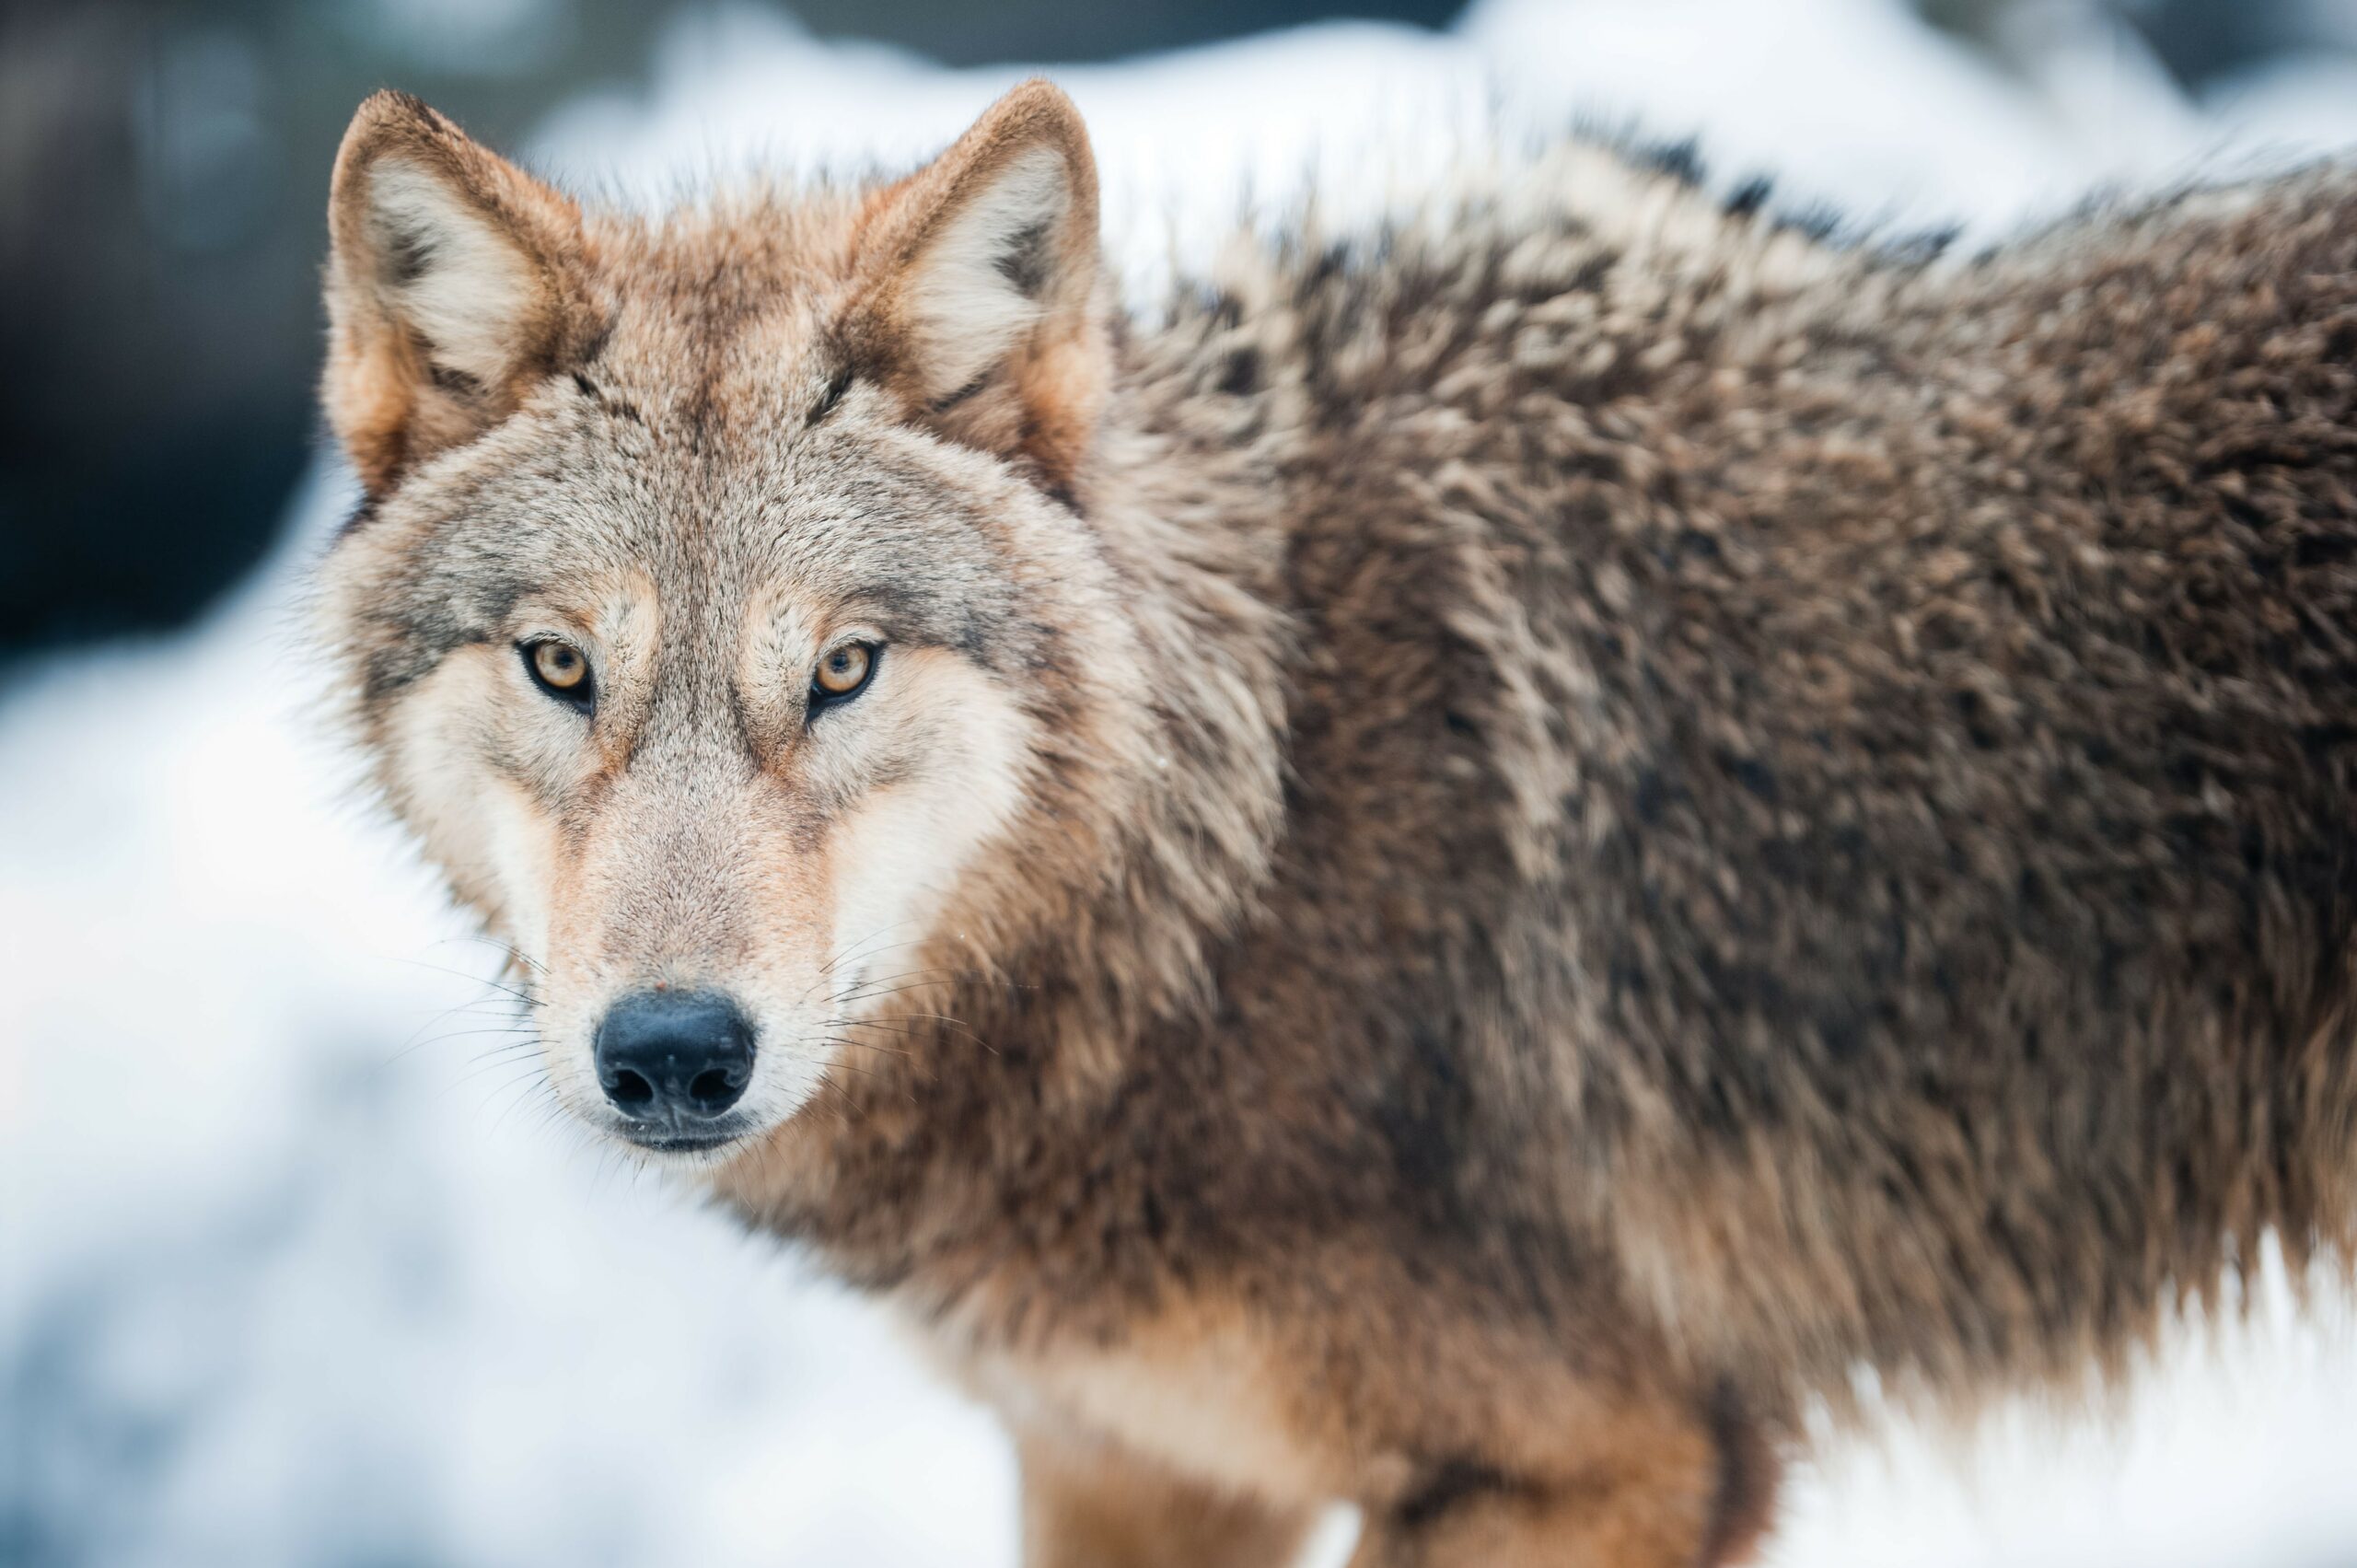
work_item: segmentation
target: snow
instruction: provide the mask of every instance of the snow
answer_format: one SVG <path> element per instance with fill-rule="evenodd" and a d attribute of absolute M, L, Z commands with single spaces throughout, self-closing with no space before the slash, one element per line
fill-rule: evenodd
<path fill-rule="evenodd" d="M 302 566 L 349 495 L 326 468 L 294 502 L 292 540 L 272 569 L 192 634 L 75 656 L 14 689 L 0 722 L 0 1561 L 191 1568 L 219 1564 L 1010 1564 L 1013 1467 L 987 1416 L 933 1387 L 873 1313 L 681 1195 L 639 1176 L 553 1117 L 490 977 L 493 961 L 354 788 L 324 724 L 298 619 Z M 2349 67 L 2294 61 L 2188 104 L 2124 36 L 2053 7 L 2011 75 L 1880 0 L 1483 0 L 1447 35 L 1341 23 L 1058 75 L 1087 113 L 1107 173 L 1107 224 L 1126 277 L 1147 296 L 1241 205 L 1280 211 L 1315 180 L 1329 225 L 1401 202 L 1448 160 L 1583 122 L 1698 141 L 1718 183 L 1772 170 L 1786 202 L 1994 236 L 2108 182 L 2143 183 L 2357 141 Z M 2317 1568 L 2357 1557 L 2357 1324 L 2344 1297 L 2296 1317 L 2277 1277 L 2244 1329 L 2187 1334 L 2121 1407 L 2096 1412 L 2008 1408 L 1965 1444 L 1898 1422 L 1874 1442 L 1845 1442 L 1796 1478 L 1771 1562 L 1812 1565 L 2245 1564 Z M 546 125 L 531 149 L 543 166 L 638 202 L 759 156 L 795 169 L 911 157 L 948 139 L 1019 71 L 945 71 L 878 48 L 823 45 L 772 14 L 728 8 L 683 14 L 637 91 L 585 98 Z M 1317 1554 L 1338 1562 L 1349 1535 L 1338 1522 Z"/>

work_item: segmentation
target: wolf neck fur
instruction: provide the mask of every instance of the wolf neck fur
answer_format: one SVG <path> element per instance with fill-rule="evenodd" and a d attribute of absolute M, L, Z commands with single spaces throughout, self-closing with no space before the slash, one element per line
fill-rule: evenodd
<path fill-rule="evenodd" d="M 1049 737 L 1039 808 L 1013 886 L 984 889 L 907 966 L 928 978 L 880 1021 L 891 1043 L 755 1151 L 715 1175 L 714 1193 L 758 1228 L 816 1244 L 841 1273 L 872 1286 L 911 1284 L 938 1310 L 981 1283 L 970 1221 L 1041 1146 L 1087 1147 L 1085 1129 L 1133 1085 L 1144 1032 L 1177 1021 L 1211 1028 L 1211 957 L 1248 916 L 1283 851 L 1286 685 L 1294 639 L 1283 597 L 1287 392 L 1235 385 L 1234 361 L 1276 324 L 1246 324 L 1231 300 L 1213 310 L 1194 345 L 1176 329 L 1140 342 L 1117 333 L 1115 389 L 1094 454 L 1074 492 L 1106 563 L 1111 590 L 1100 610 L 1120 621 L 1129 654 L 1120 670 L 1093 672 L 1094 700 L 1075 699 L 1070 730 Z M 1207 388 L 1206 366 L 1227 379 Z"/>

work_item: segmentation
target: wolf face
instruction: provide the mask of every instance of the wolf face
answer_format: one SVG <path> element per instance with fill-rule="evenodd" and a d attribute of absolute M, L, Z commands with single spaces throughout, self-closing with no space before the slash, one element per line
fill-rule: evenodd
<path fill-rule="evenodd" d="M 1111 566 L 1079 510 L 1105 356 L 1090 156 L 1069 102 L 1041 84 L 1014 93 L 932 167 L 881 189 L 752 197 L 652 225 L 593 215 L 480 148 L 422 104 L 387 93 L 364 105 L 340 153 L 333 196 L 328 410 L 369 498 L 324 565 L 323 610 L 382 788 L 458 891 L 521 957 L 556 1095 L 591 1125 L 646 1149 L 695 1160 L 775 1129 L 864 1054 L 894 1049 L 875 1008 L 957 968 L 985 964 L 1100 865 L 1090 826 L 1119 808 L 1144 681 Z"/>

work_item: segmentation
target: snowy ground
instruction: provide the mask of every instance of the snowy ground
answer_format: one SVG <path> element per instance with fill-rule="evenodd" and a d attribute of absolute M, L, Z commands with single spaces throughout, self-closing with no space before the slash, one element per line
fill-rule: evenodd
<path fill-rule="evenodd" d="M 390 834 L 357 806 L 313 718 L 291 587 L 343 496 L 325 475 L 296 500 L 297 537 L 275 569 L 191 636 L 75 658 L 17 690 L 0 711 L 0 1562 L 261 1568 L 297 1564 L 999 1564 L 1012 1562 L 1011 1466 L 986 1418 L 929 1388 L 860 1307 L 593 1149 L 550 1117 L 486 977 L 493 967 Z M 1908 224 L 1958 219 L 1988 237 L 2099 186 L 2357 143 L 2357 76 L 2295 66 L 2188 105 L 2119 38 L 2053 12 L 2026 79 L 1956 49 L 1880 0 L 1486 0 L 1449 37 L 1341 25 L 1061 76 L 1088 113 L 1109 176 L 1108 226 L 1129 274 L 1149 289 L 1244 189 L 1280 206 L 1315 168 L 1329 220 L 1395 202 L 1447 157 L 1584 119 L 1700 138 L 1717 178 L 1776 170 L 1788 197 Z M 2188 1341 L 2120 1411 L 2006 1413 L 1961 1455 L 1904 1427 L 1801 1475 L 1771 1561 L 1782 1564 L 2347 1568 L 2357 1563 L 2357 1321 L 2343 1304 L 2296 1325 L 2276 1290 L 2247 1330 Z M 582 102 L 545 130 L 541 163 L 631 194 L 760 152 L 793 165 L 912 156 L 951 135 L 1017 72 L 946 73 L 878 50 L 823 48 L 761 12 L 704 12 L 674 30 L 644 92 Z"/>

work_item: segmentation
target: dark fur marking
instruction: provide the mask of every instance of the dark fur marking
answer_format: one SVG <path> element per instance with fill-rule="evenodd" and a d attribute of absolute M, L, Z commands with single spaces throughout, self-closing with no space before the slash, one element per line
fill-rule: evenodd
<path fill-rule="evenodd" d="M 1963 232 L 1960 225 L 1952 224 L 1900 238 L 1891 244 L 1887 251 L 1894 259 L 1910 263 L 1921 264 L 1938 260 L 1953 247 Z"/>
<path fill-rule="evenodd" d="M 614 330 L 614 322 L 610 316 L 598 320 L 593 329 L 578 346 L 575 356 L 582 365 L 594 365 L 601 358 Z"/>
<path fill-rule="evenodd" d="M 837 371 L 830 379 L 806 418 L 806 428 L 815 426 L 835 410 L 848 391 L 855 377 L 853 370 L 847 366 Z"/>
<path fill-rule="evenodd" d="M 381 251 L 384 281 L 397 288 L 405 287 L 423 276 L 432 267 L 437 249 L 429 233 L 412 226 L 383 226 Z"/>
<path fill-rule="evenodd" d="M 1779 215 L 1777 226 L 1799 234 L 1815 242 L 1831 244 L 1839 242 L 1845 229 L 1845 218 L 1839 209 L 1824 203 L 1817 203 L 1806 208 Z"/>
<path fill-rule="evenodd" d="M 1350 268 L 1352 261 L 1352 247 L 1347 239 L 1335 239 L 1323 248 L 1312 264 L 1304 272 L 1300 296 L 1306 299 L 1319 286 L 1344 274 Z"/>
<path fill-rule="evenodd" d="M 1697 140 L 1690 138 L 1634 148 L 1635 160 L 1640 166 L 1666 175 L 1685 186 L 1695 187 L 1702 183 L 1705 173 Z"/>
<path fill-rule="evenodd" d="M 873 610 L 878 616 L 885 643 L 951 649 L 986 668 L 1002 668 L 1002 663 L 990 656 L 993 645 L 985 633 L 982 618 L 972 607 L 958 601 L 955 597 L 923 592 L 905 583 L 878 581 L 863 584 L 845 596 L 845 601 Z"/>
<path fill-rule="evenodd" d="M 1442 1460 L 1432 1468 L 1422 1485 L 1409 1494 L 1393 1509 L 1393 1521 L 1399 1529 L 1410 1532 L 1425 1529 L 1468 1502 L 1484 1494 L 1527 1493 L 1527 1486 L 1492 1466 L 1457 1455 Z"/>
<path fill-rule="evenodd" d="M 987 371 L 970 382 L 952 392 L 934 401 L 927 405 L 928 412 L 935 414 L 946 412 L 978 395 L 991 384 L 994 377 L 994 372 Z"/>
<path fill-rule="evenodd" d="M 1453 1052 L 1437 1032 L 1420 1027 L 1411 1031 L 1400 1075 L 1372 1109 L 1371 1119 L 1387 1151 L 1403 1196 L 1437 1224 L 1452 1220 L 1452 1199 L 1464 1154 L 1462 1130 L 1469 1116 L 1468 1086 Z"/>
<path fill-rule="evenodd" d="M 1729 217 L 1745 218 L 1755 215 L 1766 208 L 1773 192 L 1774 182 L 1772 177 L 1759 174 L 1743 181 L 1726 198 L 1724 209 Z"/>
<path fill-rule="evenodd" d="M 1005 249 L 994 259 L 993 267 L 1027 298 L 1036 298 L 1045 289 L 1052 272 L 1052 260 L 1049 242 L 1055 227 L 1051 220 L 1043 218 L 1010 236 Z"/>
<path fill-rule="evenodd" d="M 429 365 L 429 378 L 437 389 L 462 398 L 470 400 L 482 398 L 485 389 L 482 381 L 471 374 L 437 363 Z"/>
<path fill-rule="evenodd" d="M 1714 1568 L 1742 1559 L 1770 1523 L 1778 1486 L 1779 1466 L 1774 1452 L 1751 1419 L 1733 1385 L 1723 1382 L 1708 1401 L 1706 1419 L 1719 1460 L 1719 1476 L 1700 1561 L 1702 1568 Z"/>
<path fill-rule="evenodd" d="M 1232 351 L 1224 366 L 1216 386 L 1218 391 L 1228 396 L 1244 396 L 1259 390 L 1260 383 L 1261 361 L 1258 348 L 1248 346 Z"/>
<path fill-rule="evenodd" d="M 1635 816 L 1641 823 L 1650 826 L 1658 824 L 1670 806 L 1687 800 L 1686 791 L 1669 780 L 1656 768 L 1647 767 L 1637 778 L 1632 803 Z"/>
<path fill-rule="evenodd" d="M 378 509 L 381 497 L 377 494 L 365 494 L 349 515 L 340 522 L 333 538 L 339 541 L 355 533 L 373 520 Z"/>
<path fill-rule="evenodd" d="M 644 417 L 634 405 L 626 400 L 608 394 L 578 368 L 569 373 L 575 387 L 605 413 L 638 424 L 644 424 Z"/>
<path fill-rule="evenodd" d="M 1742 756 L 1722 753 L 1722 760 L 1731 777 L 1749 793 L 1770 805 L 1780 804 L 1781 791 L 1775 772 L 1757 757 Z"/>

